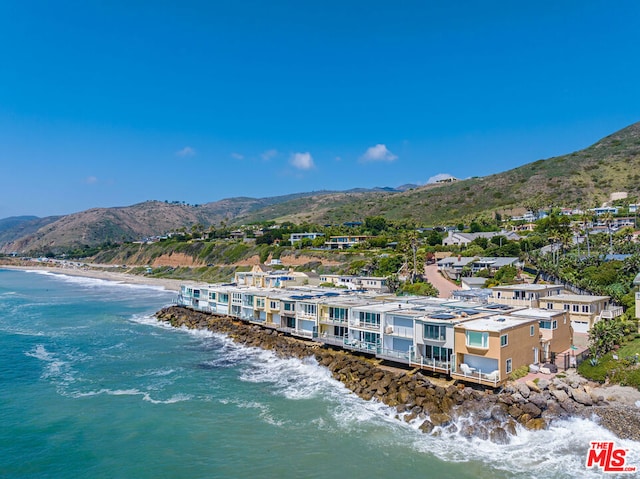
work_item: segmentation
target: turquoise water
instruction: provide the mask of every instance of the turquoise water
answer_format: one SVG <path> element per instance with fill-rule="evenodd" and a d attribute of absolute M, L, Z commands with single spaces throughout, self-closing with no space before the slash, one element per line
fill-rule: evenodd
<path fill-rule="evenodd" d="M 268 352 L 235 345 L 223 336 L 169 328 L 156 322 L 152 314 L 175 298 L 175 294 L 158 289 L 47 273 L 0 270 L 0 478 L 313 478 L 340 477 L 357 478 L 402 477 L 452 478 L 601 477 L 583 467 L 590 440 L 614 439 L 608 432 L 588 420 L 560 423 L 548 431 L 533 433 L 524 431 L 508 445 L 498 446 L 482 440 L 469 440 L 450 432 L 436 438 L 417 432 L 417 424 L 406 424 L 387 408 L 355 397 L 313 361 L 283 360 Z M 637 443 L 617 441 L 632 450 L 634 463 L 639 463 Z"/>

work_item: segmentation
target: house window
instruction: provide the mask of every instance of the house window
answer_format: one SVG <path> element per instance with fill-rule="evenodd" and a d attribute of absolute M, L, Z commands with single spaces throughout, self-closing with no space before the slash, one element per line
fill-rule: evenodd
<path fill-rule="evenodd" d="M 196 289 L 193 292 L 194 299 L 195 298 L 199 298 L 200 296 L 200 290 Z"/>
<path fill-rule="evenodd" d="M 481 348 L 486 349 L 488 348 L 488 332 L 468 331 L 466 333 L 466 345 L 469 347 Z"/>
<path fill-rule="evenodd" d="M 579 312 L 579 305 L 575 304 L 573 305 L 572 306 L 572 311 L 575 312 Z"/>
<path fill-rule="evenodd" d="M 278 309 L 278 302 L 276 301 L 270 301 L 270 309 Z"/>
<path fill-rule="evenodd" d="M 584 313 L 588 313 L 592 312 L 590 310 L 590 306 L 588 305 L 582 305 L 582 312 Z"/>
<path fill-rule="evenodd" d="M 425 324 L 424 327 L 424 339 L 427 339 L 443 341 L 446 339 L 446 326 L 441 326 Z"/>
<path fill-rule="evenodd" d="M 546 309 L 551 310 L 553 309 L 553 303 L 547 303 L 546 308 Z"/>
<path fill-rule="evenodd" d="M 302 312 L 307 315 L 315 315 L 316 313 L 316 305 L 314 304 L 303 303 L 302 306 Z"/>
<path fill-rule="evenodd" d="M 570 309 L 570 305 L 568 304 L 563 304 L 563 310 L 565 311 L 569 311 Z"/>
<path fill-rule="evenodd" d="M 552 329 L 555 329 L 553 330 L 557 329 L 557 320 L 554 320 L 552 324 Z"/>
<path fill-rule="evenodd" d="M 265 299 L 263 298 L 256 298 L 256 307 L 259 308 L 264 308 L 265 306 Z"/>
<path fill-rule="evenodd" d="M 535 326 L 531 325 L 530 328 L 530 336 L 534 336 L 535 334 Z"/>
<path fill-rule="evenodd" d="M 220 294 L 218 300 L 219 302 L 224 304 L 228 304 L 229 300 L 229 298 L 228 294 Z"/>
<path fill-rule="evenodd" d="M 348 319 L 347 312 L 348 311 L 344 308 L 329 307 L 329 315 L 330 319 L 334 320 L 343 321 L 347 319 Z"/>
<path fill-rule="evenodd" d="M 512 371 L 512 359 L 510 358 L 506 360 L 506 373 L 511 373 Z"/>
<path fill-rule="evenodd" d="M 508 344 L 508 335 L 506 334 L 500 336 L 500 342 L 502 348 Z"/>
<path fill-rule="evenodd" d="M 209 299 L 215 301 L 216 299 L 216 293 L 214 292 L 210 292 L 209 295 Z"/>
<path fill-rule="evenodd" d="M 437 361 L 449 362 L 451 357 L 453 353 L 453 349 L 436 346 L 425 345 L 425 358 L 439 360 Z"/>
<path fill-rule="evenodd" d="M 366 325 L 370 325 L 379 326 L 380 322 L 380 314 L 378 313 L 364 312 L 360 312 L 360 321 Z"/>

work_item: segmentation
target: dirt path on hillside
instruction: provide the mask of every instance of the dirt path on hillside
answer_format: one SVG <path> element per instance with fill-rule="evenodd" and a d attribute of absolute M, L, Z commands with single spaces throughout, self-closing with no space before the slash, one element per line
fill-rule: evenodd
<path fill-rule="evenodd" d="M 461 287 L 443 277 L 439 272 L 436 264 L 432 264 L 425 267 L 425 275 L 429 283 L 431 283 L 439 292 L 438 298 L 450 298 L 453 292 L 461 289 Z"/>

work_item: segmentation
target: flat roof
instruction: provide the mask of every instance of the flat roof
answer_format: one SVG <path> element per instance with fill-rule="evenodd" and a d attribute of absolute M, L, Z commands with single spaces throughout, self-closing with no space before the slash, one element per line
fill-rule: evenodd
<path fill-rule="evenodd" d="M 516 285 L 509 285 L 495 286 L 490 289 L 499 290 L 518 290 L 541 291 L 551 289 L 562 289 L 561 285 L 536 284 L 523 283 Z"/>
<path fill-rule="evenodd" d="M 549 319 L 556 316 L 564 315 L 565 311 L 557 310 L 551 310 L 539 308 L 530 308 L 522 310 L 513 312 L 510 315 L 525 318 Z"/>
<path fill-rule="evenodd" d="M 563 301 L 581 302 L 588 303 L 592 302 L 605 300 L 609 300 L 611 298 L 608 296 L 582 295 L 574 294 L 562 294 L 543 298 L 544 300 Z"/>
<path fill-rule="evenodd" d="M 474 331 L 492 331 L 497 332 L 529 324 L 530 323 L 538 321 L 538 318 L 517 318 L 509 316 L 497 315 L 496 316 L 474 319 L 457 324 L 456 327 Z"/>

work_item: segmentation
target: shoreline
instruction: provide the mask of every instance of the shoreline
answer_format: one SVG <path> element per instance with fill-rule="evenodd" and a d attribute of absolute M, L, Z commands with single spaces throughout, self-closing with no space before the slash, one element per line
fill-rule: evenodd
<path fill-rule="evenodd" d="M 178 292 L 182 284 L 188 283 L 188 281 L 175 279 L 156 278 L 144 276 L 135 275 L 123 272 L 119 272 L 96 269 L 77 267 L 72 267 L 50 266 L 41 264 L 27 265 L 16 265 L 0 264 L 0 269 L 27 271 L 45 271 L 56 274 L 106 280 L 120 283 L 161 287 L 168 291 Z"/>
<path fill-rule="evenodd" d="M 279 357 L 314 357 L 320 365 L 327 368 L 335 379 L 364 400 L 376 399 L 397 411 L 397 418 L 406 422 L 418 421 L 420 431 L 429 434 L 439 434 L 440 429 L 459 433 L 464 437 L 477 437 L 501 444 L 507 444 L 512 436 L 517 436 L 517 424 L 529 430 L 548 429 L 554 421 L 574 417 L 592 419 L 621 439 L 640 441 L 640 407 L 631 407 L 630 400 L 636 397 L 640 392 L 618 386 L 614 391 L 587 381 L 576 374 L 559 379 L 522 383 L 516 381 L 508 384 L 500 391 L 478 389 L 462 383 L 440 385 L 419 371 L 388 369 L 374 360 L 342 350 L 294 338 L 274 329 L 266 328 L 226 316 L 213 315 L 178 306 L 170 306 L 156 313 L 156 319 L 177 328 L 204 329 L 228 335 L 234 342 L 275 352 Z"/>
<path fill-rule="evenodd" d="M 598 416 L 600 424 L 622 438 L 629 438 L 640 442 L 640 391 L 630 387 L 615 385 L 599 385 L 591 384 L 591 388 L 603 398 L 604 404 L 589 408 L 594 415 Z M 28 271 L 44 271 L 55 274 L 91 278 L 120 283 L 161 287 L 168 291 L 179 292 L 181 284 L 188 284 L 189 281 L 174 279 L 154 278 L 121 272 L 109 271 L 93 268 L 72 266 L 66 267 L 33 264 L 14 265 L 0 264 L 0 269 Z M 392 366 L 377 364 L 376 369 L 381 370 L 394 376 L 406 376 L 408 372 Z M 447 381 L 439 381 L 435 378 L 423 376 L 426 381 L 434 385 L 439 383 L 447 389 Z M 272 344 L 268 345 L 256 343 L 250 345 L 268 349 L 279 349 Z M 239 340 L 238 336 L 230 331 L 224 331 L 235 340 Z M 299 341 L 294 338 L 290 338 L 286 342 L 290 345 L 295 344 Z M 639 426 L 636 431 L 629 431 L 629 427 L 632 423 Z M 296 356 L 300 357 L 300 351 L 290 355 L 285 351 L 279 351 L 285 355 Z M 210 323 L 198 325 L 206 329 L 212 329 Z M 362 394 L 367 400 L 372 398 L 368 394 Z M 252 330 L 260 326 L 247 326 Z M 246 343 L 246 338 L 237 341 Z M 349 353 L 340 352 L 341 355 Z"/>

